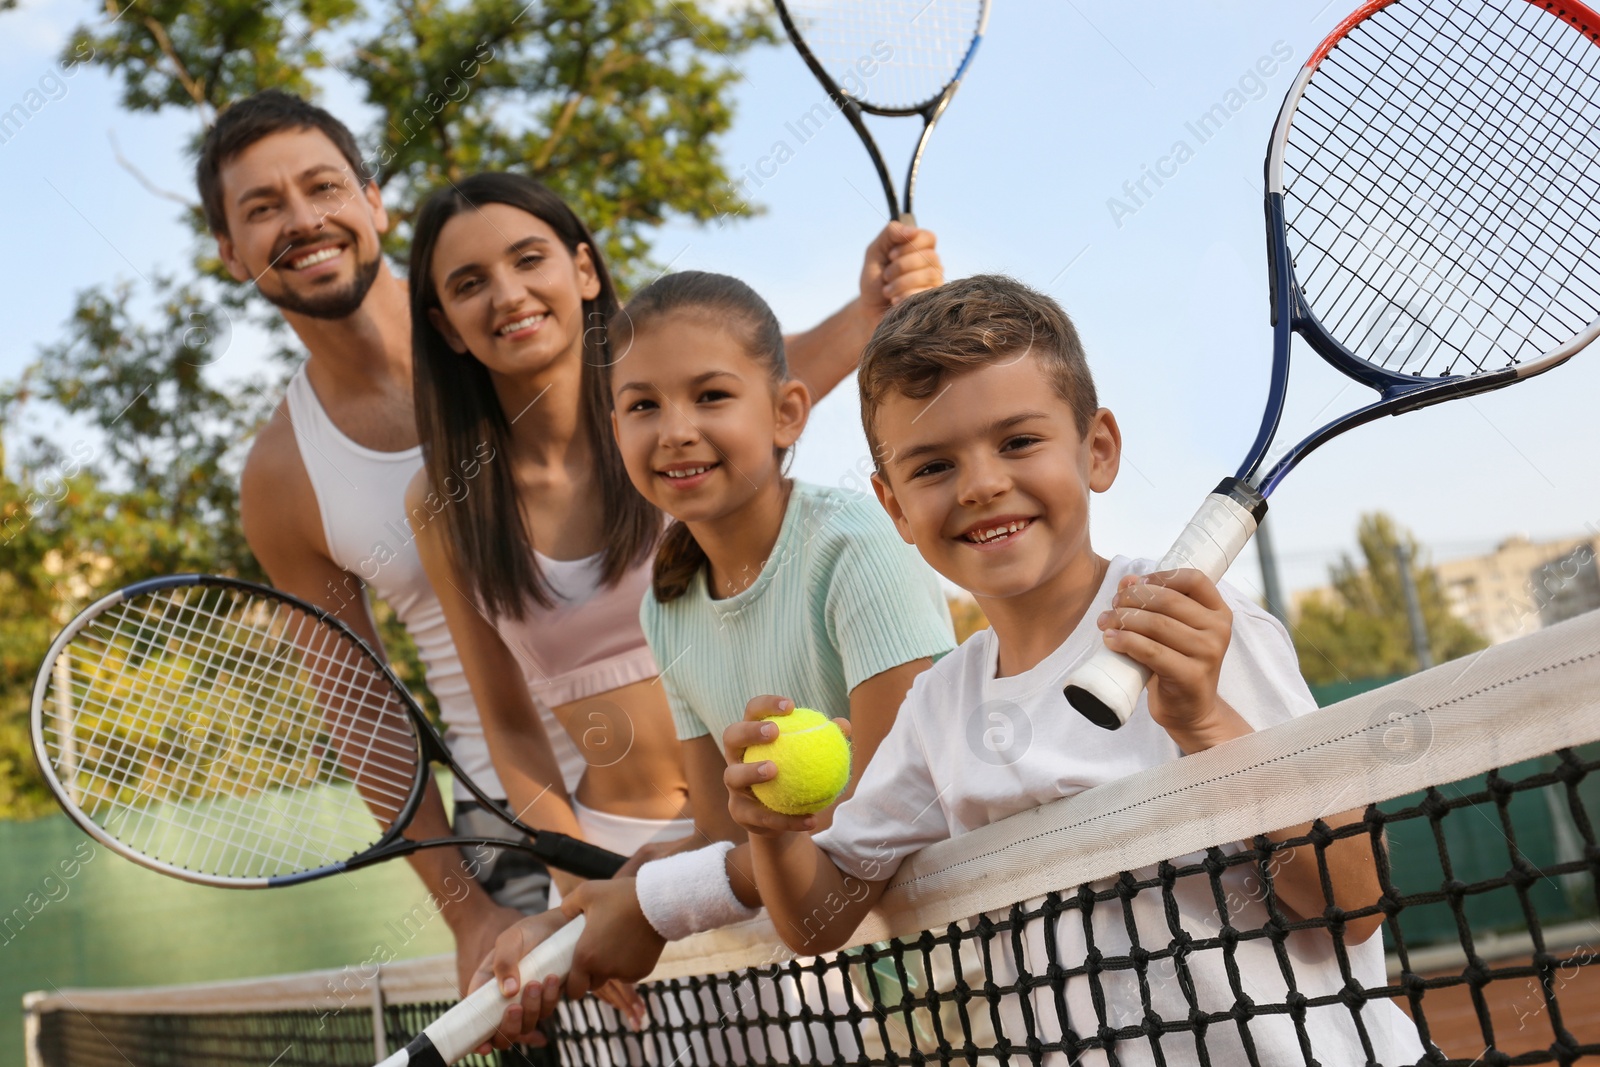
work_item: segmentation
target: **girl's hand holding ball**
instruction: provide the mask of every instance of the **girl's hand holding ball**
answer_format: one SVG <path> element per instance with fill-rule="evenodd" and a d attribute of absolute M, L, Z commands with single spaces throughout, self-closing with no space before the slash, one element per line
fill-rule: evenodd
<path fill-rule="evenodd" d="M 778 734 L 776 740 L 747 747 L 742 758 L 745 764 L 772 762 L 777 770 L 776 777 L 753 784 L 752 791 L 764 805 L 776 812 L 788 815 L 812 815 L 831 805 L 848 783 L 850 775 L 850 748 L 848 740 L 839 726 L 813 709 L 798 708 L 787 714 L 766 719 L 777 726 Z"/>
<path fill-rule="evenodd" d="M 730 795 L 730 813 L 748 832 L 764 836 L 816 828 L 814 814 L 828 808 L 850 782 L 850 751 L 847 719 L 831 720 L 810 709 L 796 709 L 789 699 L 766 696 L 753 699 L 747 706 L 745 720 L 728 727 L 723 736 L 729 767 L 724 776 Z"/>

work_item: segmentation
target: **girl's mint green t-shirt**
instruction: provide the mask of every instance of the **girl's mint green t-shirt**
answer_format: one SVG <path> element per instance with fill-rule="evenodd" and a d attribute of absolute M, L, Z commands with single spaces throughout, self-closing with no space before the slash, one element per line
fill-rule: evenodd
<path fill-rule="evenodd" d="M 782 695 L 831 717 L 849 717 L 849 693 L 862 681 L 920 657 L 937 659 L 956 647 L 950 615 L 938 578 L 911 546 L 904 544 L 877 500 L 859 493 L 795 482 L 774 551 L 753 583 L 737 595 L 716 601 L 709 596 L 704 568 L 683 596 L 664 605 L 649 593 L 641 606 L 641 624 L 659 667 L 680 740 L 711 734 L 720 746 L 723 730 L 743 717 L 748 700 L 762 694 Z"/>

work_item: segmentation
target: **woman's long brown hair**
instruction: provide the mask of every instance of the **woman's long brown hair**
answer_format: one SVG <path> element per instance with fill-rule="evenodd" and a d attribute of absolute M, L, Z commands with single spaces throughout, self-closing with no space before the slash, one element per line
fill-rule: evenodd
<path fill-rule="evenodd" d="M 512 430 L 485 365 L 469 354 L 456 353 L 432 324 L 428 311 L 441 308 L 430 267 L 440 232 L 451 217 L 497 202 L 526 212 L 548 224 L 571 253 L 586 245 L 600 284 L 599 295 L 583 302 L 584 331 L 580 432 L 586 434 L 594 461 L 594 486 L 604 513 L 601 582 L 612 587 L 654 550 L 662 529 L 661 513 L 632 487 L 610 426 L 608 377 L 611 351 L 605 326 L 619 306 L 614 286 L 591 233 L 562 199 L 534 180 L 510 173 L 483 173 L 432 193 L 417 216 L 409 268 L 416 418 L 431 490 L 445 500 L 440 512 L 452 561 L 488 615 L 524 619 L 530 601 L 549 608 L 555 599 L 534 555 L 534 544 L 509 463 Z M 459 497 L 449 490 L 451 483 L 465 488 Z"/>

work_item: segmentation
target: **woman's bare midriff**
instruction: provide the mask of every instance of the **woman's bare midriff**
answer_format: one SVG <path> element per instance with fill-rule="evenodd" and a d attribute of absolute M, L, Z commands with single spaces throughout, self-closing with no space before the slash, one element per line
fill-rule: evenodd
<path fill-rule="evenodd" d="M 587 807 L 612 814 L 643 819 L 690 818 L 687 781 L 674 725 L 662 685 L 654 678 L 554 708 L 554 713 L 583 754 L 587 767 L 575 798 Z"/>

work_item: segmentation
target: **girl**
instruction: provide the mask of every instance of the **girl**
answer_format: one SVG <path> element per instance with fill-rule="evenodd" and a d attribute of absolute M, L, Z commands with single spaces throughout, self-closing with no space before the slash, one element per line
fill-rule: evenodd
<path fill-rule="evenodd" d="M 640 291 L 612 323 L 611 417 L 628 475 L 641 494 L 674 518 L 655 557 L 650 593 L 641 614 L 681 740 L 696 834 L 640 868 L 637 878 L 584 885 L 563 910 L 588 914 L 587 944 L 611 972 L 643 977 L 667 940 L 755 915 L 756 902 L 743 832 L 729 816 L 720 737 L 759 693 L 786 694 L 830 716 L 850 719 L 853 753 L 850 791 L 885 735 L 915 676 L 955 646 L 950 619 L 936 576 L 900 537 L 876 500 L 846 491 L 796 482 L 784 476 L 785 461 L 806 423 L 811 402 L 805 386 L 789 377 L 778 323 L 764 301 L 741 281 L 712 273 L 684 272 L 667 276 Z M 564 920 L 560 915 L 526 920 L 507 931 L 472 983 L 514 976 L 516 960 Z M 794 987 L 782 987 L 790 1009 L 818 996 L 838 1001 L 843 990 Z M 552 1006 L 531 986 L 521 1009 L 529 1026 Z M 792 1038 L 823 1050 L 851 1038 L 818 1030 Z M 736 1059 L 762 1060 L 761 1039 L 782 1041 L 757 1030 L 753 1047 L 732 1049 Z M 707 1016 L 751 1014 L 753 1006 L 706 1005 Z M 570 992 L 585 991 L 581 946 Z M 831 810 L 811 819 L 816 828 L 829 822 Z"/>
<path fill-rule="evenodd" d="M 645 632 L 659 664 L 687 770 L 697 838 L 740 842 L 745 837 L 729 816 L 720 739 L 725 728 L 743 717 L 746 701 L 765 692 L 792 696 L 827 715 L 851 720 L 855 776 L 871 760 L 914 676 L 955 646 L 949 614 L 936 576 L 900 537 L 876 499 L 843 490 L 799 483 L 784 476 L 785 461 L 806 423 L 811 403 L 805 385 L 790 378 L 777 320 L 760 296 L 735 278 L 696 271 L 669 275 L 636 294 L 612 329 L 611 416 L 627 473 L 636 489 L 674 519 L 656 555 L 651 590 L 641 613 Z"/>

